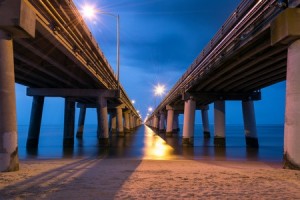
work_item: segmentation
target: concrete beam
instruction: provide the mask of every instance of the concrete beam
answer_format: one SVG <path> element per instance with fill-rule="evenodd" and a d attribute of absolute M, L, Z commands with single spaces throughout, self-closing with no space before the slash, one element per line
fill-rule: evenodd
<path fill-rule="evenodd" d="M 94 89 L 78 89 L 60 88 L 27 88 L 27 95 L 30 96 L 37 96 L 56 97 L 97 97 L 112 98 L 116 98 L 117 96 L 117 90 Z"/>
<path fill-rule="evenodd" d="M 5 1 L 1 1 L 0 12 L 0 29 L 4 30 L 9 33 L 13 35 L 14 39 L 16 37 L 24 38 L 31 37 L 35 37 L 36 23 L 36 15 L 34 12 L 27 3 L 23 0 L 7 0 Z"/>
<path fill-rule="evenodd" d="M 294 41 L 298 39 L 300 39 L 300 28 L 299 24 L 300 18 L 300 9 L 298 8 L 288 8 L 281 13 L 277 16 L 277 17 L 271 24 L 271 44 L 274 45 L 278 43 L 283 44 L 290 44 Z"/>
<path fill-rule="evenodd" d="M 80 108 L 84 107 L 87 108 L 97 108 L 97 104 L 91 104 L 93 103 L 89 104 L 81 103 L 77 103 L 77 106 L 75 107 Z M 111 102 L 108 106 L 108 109 L 111 110 L 118 108 L 120 108 L 126 110 L 127 108 L 124 104 L 124 107 L 122 103 L 122 105 L 118 104 L 111 104 Z"/>
<path fill-rule="evenodd" d="M 188 93 L 184 93 L 182 96 L 182 100 L 186 100 L 190 99 L 191 95 L 196 101 L 199 100 L 207 99 L 210 100 L 212 102 L 218 100 L 261 100 L 261 92 L 259 91 L 254 91 L 256 92 L 240 93 L 231 93 L 213 92 L 204 92 Z"/>
<path fill-rule="evenodd" d="M 290 0 L 288 1 L 288 5 L 290 8 L 294 8 L 299 6 L 300 4 L 300 0 Z"/>

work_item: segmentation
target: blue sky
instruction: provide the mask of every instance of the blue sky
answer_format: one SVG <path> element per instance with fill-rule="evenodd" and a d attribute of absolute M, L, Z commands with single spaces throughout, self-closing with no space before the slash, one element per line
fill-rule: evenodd
<path fill-rule="evenodd" d="M 93 5 L 104 12 L 120 14 L 120 80 L 128 95 L 132 99 L 136 101 L 135 106 L 145 118 L 149 106 L 153 107 L 161 101 L 161 97 L 154 97 L 153 87 L 158 83 L 166 85 L 167 89 L 171 89 L 174 84 L 186 70 L 201 51 L 214 35 L 240 2 L 240 0 L 229 0 L 225 1 L 215 0 L 97 0 L 76 0 L 74 1 L 79 8 L 88 3 Z M 256 118 L 258 124 L 283 124 L 284 120 L 285 82 L 283 82 L 262 90 L 262 100 L 255 103 Z M 116 19 L 111 16 L 99 14 L 94 20 L 86 20 L 91 31 L 114 70 L 116 71 Z M 63 111 L 64 103 L 63 99 L 46 99 L 42 124 L 59 124 L 63 123 Z M 17 98 L 18 120 L 19 124 L 28 124 L 29 122 L 31 103 L 31 98 L 25 96 L 25 88 L 21 86 L 17 85 Z M 241 102 L 226 102 L 226 123 L 231 124 L 242 124 L 242 119 Z M 87 115 L 87 123 L 96 123 L 96 115 L 94 110 L 88 110 Z M 210 104 L 210 122 L 213 123 L 213 106 Z M 198 112 L 196 118 L 196 123 L 200 123 L 200 117 Z"/>

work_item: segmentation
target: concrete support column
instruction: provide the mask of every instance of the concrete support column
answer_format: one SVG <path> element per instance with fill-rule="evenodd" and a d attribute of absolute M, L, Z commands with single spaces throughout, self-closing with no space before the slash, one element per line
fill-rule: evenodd
<path fill-rule="evenodd" d="M 127 134 L 128 133 L 130 132 L 130 127 L 129 112 L 127 111 L 125 112 L 124 113 L 124 122 L 125 120 L 124 126 L 125 124 L 124 130 Z"/>
<path fill-rule="evenodd" d="M 120 136 L 124 136 L 124 132 L 123 117 L 123 113 L 122 108 L 116 108 L 117 122 L 117 132 L 119 135 Z"/>
<path fill-rule="evenodd" d="M 108 146 L 109 144 L 109 136 L 108 119 L 107 102 L 108 101 L 104 98 L 99 98 L 98 101 L 97 109 L 98 123 L 98 129 L 97 134 L 100 145 L 101 144 L 105 146 Z"/>
<path fill-rule="evenodd" d="M 185 100 L 184 111 L 184 115 L 183 134 L 183 139 L 182 141 L 183 145 L 193 145 L 194 129 L 195 118 L 196 102 L 194 99 L 190 98 L 191 99 Z"/>
<path fill-rule="evenodd" d="M 157 115 L 154 115 L 154 128 L 157 129 L 159 128 L 159 119 Z"/>
<path fill-rule="evenodd" d="M 129 127 L 130 129 L 128 130 L 132 131 L 133 129 L 133 124 L 132 121 L 133 123 L 132 119 L 132 115 L 133 114 L 129 113 Z"/>
<path fill-rule="evenodd" d="M 78 122 L 78 127 L 76 135 L 77 138 L 82 138 L 83 134 L 85 120 L 86 112 L 86 107 L 84 104 L 80 109 L 79 117 Z"/>
<path fill-rule="evenodd" d="M 172 135 L 173 131 L 174 114 L 174 109 L 170 106 L 167 106 L 167 125 L 166 134 L 168 135 Z"/>
<path fill-rule="evenodd" d="M 209 124 L 208 111 L 207 109 L 203 109 L 202 111 L 201 109 L 202 120 L 204 137 L 206 138 L 210 138 L 210 133 Z"/>
<path fill-rule="evenodd" d="M 174 114 L 173 127 L 173 132 L 176 133 L 179 131 L 179 119 L 178 121 L 179 114 Z"/>
<path fill-rule="evenodd" d="M 73 147 L 74 143 L 74 134 L 75 116 L 75 103 L 74 99 L 70 98 L 65 98 L 65 102 L 64 121 L 64 131 L 63 146 L 66 147 Z"/>
<path fill-rule="evenodd" d="M 300 71 L 300 40 L 296 40 L 293 44 L 289 46 L 288 50 L 287 67 L 286 92 L 286 106 L 285 115 L 284 138 L 284 167 L 294 169 L 300 169 L 300 125 L 299 121 L 300 117 L 300 75 L 299 77 Z"/>
<path fill-rule="evenodd" d="M 214 127 L 215 133 L 214 138 L 214 142 L 215 146 L 219 146 L 223 147 L 226 146 L 225 133 L 225 101 L 215 101 L 214 104 L 214 120 L 215 122 Z"/>
<path fill-rule="evenodd" d="M 44 102 L 44 97 L 42 96 L 34 96 L 33 99 L 31 111 L 30 124 L 28 133 L 27 144 L 26 143 L 27 148 L 36 148 L 38 147 L 40 132 L 41 123 L 42 119 L 43 108 Z"/>
<path fill-rule="evenodd" d="M 111 113 L 110 116 L 110 123 L 109 121 L 110 125 L 110 129 L 111 133 L 116 133 L 117 131 L 117 117 L 115 113 Z"/>
<path fill-rule="evenodd" d="M 253 101 L 249 100 L 251 101 L 242 101 L 242 105 L 244 124 L 244 128 L 245 132 L 246 142 L 247 147 L 255 147 L 257 148 L 259 146 L 257 136 L 256 124 L 255 117 L 255 113 L 254 108 Z"/>
<path fill-rule="evenodd" d="M 162 112 L 160 114 L 159 128 L 159 132 L 165 132 L 165 114 L 166 113 Z"/>
<path fill-rule="evenodd" d="M 1 112 L 0 117 L 0 172 L 9 171 L 15 171 L 19 170 L 18 148 L 17 137 L 17 129 L 16 108 L 15 85 L 14 67 L 13 48 L 13 40 L 0 30 L 0 99 L 0 108 Z"/>
<path fill-rule="evenodd" d="M 132 129 L 135 129 L 136 127 L 136 123 L 135 125 L 136 120 L 135 122 L 135 116 L 133 114 L 131 119 L 132 123 Z"/>

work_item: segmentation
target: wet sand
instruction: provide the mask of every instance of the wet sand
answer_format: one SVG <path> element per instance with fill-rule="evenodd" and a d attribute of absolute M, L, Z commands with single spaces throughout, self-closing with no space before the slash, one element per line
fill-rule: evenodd
<path fill-rule="evenodd" d="M 0 199 L 119 199 L 300 199 L 300 171 L 281 169 L 278 163 L 273 164 L 264 162 L 221 161 L 185 160 L 186 159 L 170 160 L 107 158 L 104 157 L 100 158 L 35 160 L 25 160 L 21 161 L 20 172 L 0 173 Z"/>

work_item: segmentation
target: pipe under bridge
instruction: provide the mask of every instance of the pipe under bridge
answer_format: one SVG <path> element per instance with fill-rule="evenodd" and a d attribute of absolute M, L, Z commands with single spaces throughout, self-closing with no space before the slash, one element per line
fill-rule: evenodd
<path fill-rule="evenodd" d="M 75 105 L 80 108 L 77 137 L 82 137 L 85 118 L 86 108 L 97 108 L 98 127 L 97 136 L 100 143 L 108 146 L 109 136 L 108 113 L 111 119 L 111 129 L 121 136 L 130 131 L 141 124 L 141 119 L 115 74 L 89 30 L 79 12 L 71 0 L 5 0 L 0 2 L 0 125 L 0 171 L 13 171 L 19 169 L 18 155 L 16 109 L 15 92 L 15 82 L 27 86 L 27 95 L 33 96 L 33 100 L 27 144 L 27 147 L 37 147 L 39 138 L 44 101 L 44 97 L 65 97 L 64 134 L 63 146 L 73 146 L 74 140 Z"/>
<path fill-rule="evenodd" d="M 193 145 L 195 113 L 197 109 L 202 111 L 202 118 L 204 137 L 210 137 L 207 108 L 209 104 L 214 103 L 214 145 L 219 146 L 226 146 L 225 127 L 225 100 L 231 100 L 242 101 L 246 146 L 251 147 L 259 147 L 257 138 L 255 116 L 253 102 L 261 99 L 261 89 L 281 81 L 287 80 L 286 96 L 285 126 L 284 137 L 284 167 L 300 169 L 300 121 L 300 25 L 300 0 L 283 1 L 273 0 L 243 0 L 216 34 L 166 96 L 146 121 L 146 124 L 161 132 L 165 132 L 169 135 L 178 130 L 178 115 L 184 113 L 183 136 L 183 145 Z"/>

